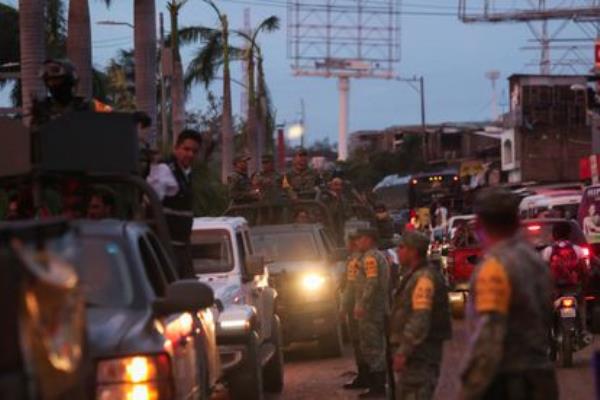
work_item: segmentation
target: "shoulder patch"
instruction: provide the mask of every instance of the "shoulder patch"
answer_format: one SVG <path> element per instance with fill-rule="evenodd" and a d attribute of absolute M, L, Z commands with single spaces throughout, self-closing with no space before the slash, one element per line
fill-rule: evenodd
<path fill-rule="evenodd" d="M 367 278 L 376 278 L 378 275 L 378 263 L 377 259 L 373 256 L 367 256 L 364 261 L 365 274 Z"/>
<path fill-rule="evenodd" d="M 432 279 L 428 275 L 424 275 L 419 277 L 416 284 L 412 294 L 412 309 L 416 311 L 421 310 L 431 310 L 432 308 L 434 292 L 434 284 Z"/>
<path fill-rule="evenodd" d="M 511 294 L 511 288 L 507 273 L 504 266 L 495 258 L 490 258 L 483 263 L 476 278 L 475 285 L 475 308 L 478 313 L 489 312 L 496 312 L 507 315 L 510 302 Z"/>
<path fill-rule="evenodd" d="M 358 260 L 354 258 L 352 258 L 349 262 L 347 266 L 347 280 L 352 282 L 356 280 L 356 277 L 360 268 Z"/>

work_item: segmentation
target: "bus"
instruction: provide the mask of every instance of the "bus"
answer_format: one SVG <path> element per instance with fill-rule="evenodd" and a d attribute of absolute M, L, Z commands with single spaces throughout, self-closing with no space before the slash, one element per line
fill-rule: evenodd
<path fill-rule="evenodd" d="M 409 186 L 409 206 L 414 209 L 416 208 L 429 207 L 434 201 L 443 201 L 448 209 L 462 209 L 461 182 L 456 169 L 447 169 L 442 171 L 425 173 L 412 174 Z"/>

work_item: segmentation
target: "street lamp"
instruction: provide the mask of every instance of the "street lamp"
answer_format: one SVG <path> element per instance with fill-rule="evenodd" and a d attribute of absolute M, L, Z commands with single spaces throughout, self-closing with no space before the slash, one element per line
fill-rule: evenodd
<path fill-rule="evenodd" d="M 134 29 L 134 25 L 128 22 L 121 21 L 103 20 L 101 21 L 97 21 L 96 24 L 99 25 L 104 25 L 123 26 L 127 26 L 133 29 Z"/>
<path fill-rule="evenodd" d="M 288 127 L 288 137 L 290 140 L 301 139 L 304 134 L 304 127 L 301 123 L 297 123 Z"/>

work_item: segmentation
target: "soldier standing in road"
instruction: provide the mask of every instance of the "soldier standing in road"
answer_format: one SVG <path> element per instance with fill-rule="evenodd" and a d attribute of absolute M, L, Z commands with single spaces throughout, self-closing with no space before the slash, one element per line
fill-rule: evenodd
<path fill-rule="evenodd" d="M 229 197 L 234 205 L 244 204 L 260 200 L 260 194 L 258 190 L 252 188 L 252 184 L 248 175 L 248 166 L 247 162 L 251 157 L 244 155 L 239 155 L 234 158 L 234 171 L 228 178 Z"/>
<path fill-rule="evenodd" d="M 518 199 L 508 191 L 497 188 L 480 191 L 474 206 L 479 234 L 485 253 L 484 259 L 474 272 L 471 283 L 471 296 L 468 304 L 473 326 L 469 349 L 461 375 L 462 385 L 460 399 L 558 400 L 557 382 L 554 369 L 548 357 L 550 320 L 552 315 L 552 287 L 549 269 L 535 250 L 517 234 L 519 228 Z"/>
<path fill-rule="evenodd" d="M 318 184 L 318 177 L 308 165 L 308 153 L 306 149 L 302 148 L 297 148 L 294 154 L 291 170 L 285 175 L 283 186 L 288 189 L 290 197 L 296 199 L 308 195 L 312 195 L 313 198 Z"/>
<path fill-rule="evenodd" d="M 252 179 L 252 186 L 260 192 L 262 199 L 269 201 L 276 201 L 280 199 L 282 194 L 282 176 L 275 170 L 274 160 L 272 155 L 267 154 L 262 156 L 262 170 L 254 175 Z"/>
<path fill-rule="evenodd" d="M 75 111 L 93 111 L 93 105 L 86 99 L 75 96 L 75 90 L 78 83 L 78 79 L 75 68 L 71 62 L 67 60 L 57 60 L 48 60 L 43 64 L 40 74 L 49 93 L 49 96 L 42 100 L 34 99 L 31 112 L 32 118 L 32 127 L 36 128 L 47 123 L 56 118 L 68 112 Z"/>
<path fill-rule="evenodd" d="M 341 316 L 343 321 L 347 319 L 350 338 L 358 373 L 356 377 L 351 381 L 343 385 L 344 389 L 367 389 L 369 383 L 368 368 L 361 353 L 359 337 L 358 322 L 354 315 L 355 299 L 356 289 L 355 287 L 357 278 L 361 268 L 361 261 L 362 255 L 358 250 L 357 241 L 358 237 L 355 231 L 348 237 L 348 245 L 349 255 L 346 264 L 345 276 L 342 279 L 342 305 Z"/>
<path fill-rule="evenodd" d="M 385 256 L 377 250 L 377 230 L 368 228 L 358 230 L 357 234 L 358 238 L 357 245 L 359 251 L 363 253 L 360 270 L 356 277 L 355 286 L 355 299 L 354 316 L 358 321 L 360 349 L 363 358 L 368 368 L 369 380 L 367 390 L 359 395 L 360 398 L 379 398 L 386 393 L 386 370 L 387 366 L 386 357 L 385 320 L 389 312 L 389 299 L 388 292 L 389 268 Z"/>
<path fill-rule="evenodd" d="M 400 263 L 406 271 L 395 294 L 390 322 L 390 343 L 396 382 L 395 392 L 397 400 L 432 400 L 439 375 L 442 358 L 443 342 L 451 337 L 451 323 L 447 289 L 440 271 L 426 260 L 429 243 L 428 236 L 418 232 L 405 232 L 398 246 L 398 257 Z"/>
<path fill-rule="evenodd" d="M 173 247 L 178 264 L 178 273 L 181 278 L 190 278 L 194 276 L 190 248 L 190 239 L 194 216 L 193 211 L 192 167 L 202 142 L 201 135 L 193 130 L 184 130 L 178 135 L 174 148 L 173 154 L 166 162 L 152 165 L 147 180 L 156 192 L 162 203 Z"/>

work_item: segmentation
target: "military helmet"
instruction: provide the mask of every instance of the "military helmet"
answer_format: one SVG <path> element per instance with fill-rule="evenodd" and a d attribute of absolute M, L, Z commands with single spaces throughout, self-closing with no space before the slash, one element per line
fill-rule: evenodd
<path fill-rule="evenodd" d="M 40 71 L 39 76 L 45 81 L 52 78 L 63 78 L 68 84 L 74 85 L 78 82 L 78 78 L 75 67 L 69 60 L 63 59 L 49 59 L 44 62 Z"/>

